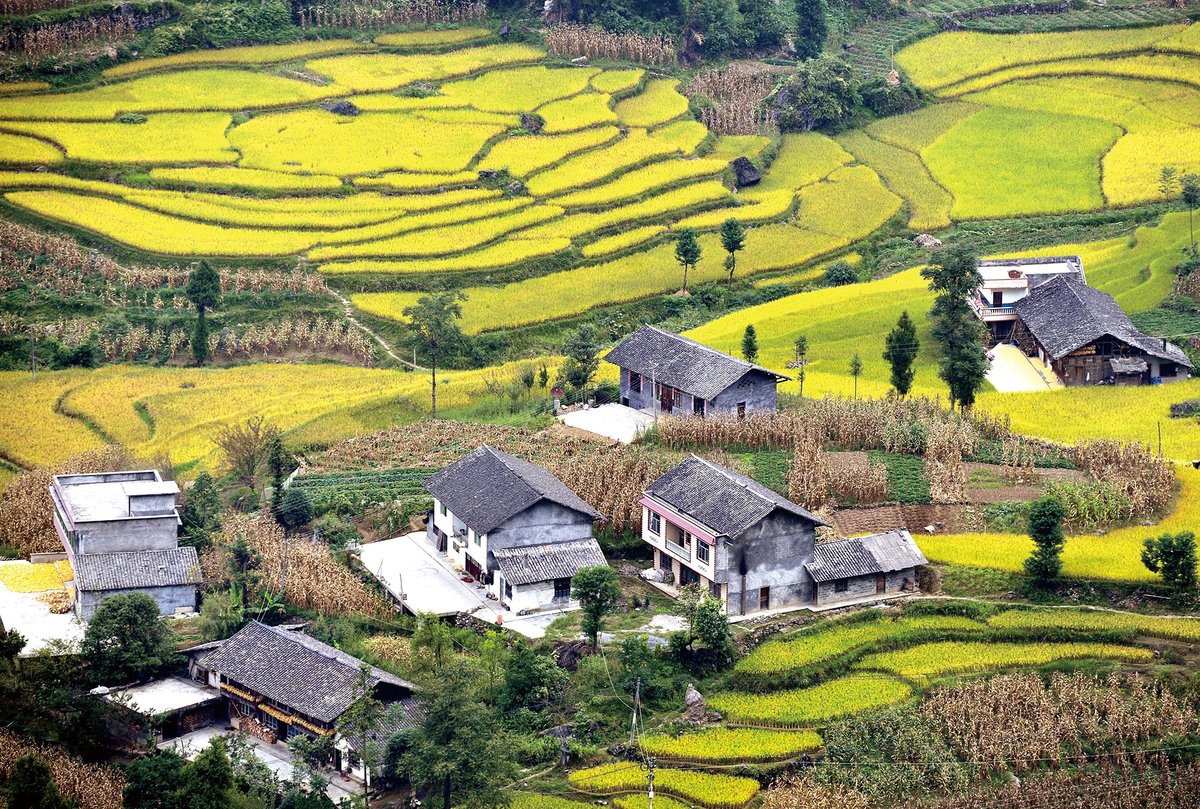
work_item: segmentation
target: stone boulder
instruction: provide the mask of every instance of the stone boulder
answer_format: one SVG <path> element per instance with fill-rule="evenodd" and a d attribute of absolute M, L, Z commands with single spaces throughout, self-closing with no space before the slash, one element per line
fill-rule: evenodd
<path fill-rule="evenodd" d="M 913 244 L 918 247 L 923 248 L 933 248 L 942 246 L 942 241 L 931 235 L 927 234 L 922 234 L 913 239 Z"/>
<path fill-rule="evenodd" d="M 544 126 L 544 121 L 539 115 L 528 113 L 522 113 L 520 117 L 520 127 L 532 134 L 537 134 L 541 132 Z"/>
<path fill-rule="evenodd" d="M 703 697 L 693 684 L 689 682 L 685 695 L 685 701 L 686 709 L 682 717 L 682 721 L 697 725 L 704 725 L 721 721 L 722 717 L 719 713 L 708 710 Z"/>
<path fill-rule="evenodd" d="M 669 573 L 659 567 L 652 567 L 640 572 L 640 577 L 647 581 L 657 583 L 669 583 L 668 579 L 672 578 Z"/>
<path fill-rule="evenodd" d="M 732 161 L 731 165 L 735 173 L 737 187 L 743 187 L 756 184 L 761 181 L 761 174 L 754 164 L 747 158 L 743 156 Z"/>
<path fill-rule="evenodd" d="M 322 103 L 321 108 L 326 111 L 338 115 L 352 117 L 360 114 L 360 110 L 353 102 L 344 100 L 336 101 Z"/>

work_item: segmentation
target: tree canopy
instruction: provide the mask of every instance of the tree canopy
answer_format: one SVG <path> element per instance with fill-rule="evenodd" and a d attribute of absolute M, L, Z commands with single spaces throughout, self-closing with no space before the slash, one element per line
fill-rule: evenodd
<path fill-rule="evenodd" d="M 113 595 L 103 600 L 88 625 L 82 642 L 81 653 L 87 663 L 91 678 L 96 684 L 113 686 L 144 680 L 169 670 L 181 661 L 176 653 L 173 634 L 162 618 L 157 603 L 145 593 L 135 592 Z"/>

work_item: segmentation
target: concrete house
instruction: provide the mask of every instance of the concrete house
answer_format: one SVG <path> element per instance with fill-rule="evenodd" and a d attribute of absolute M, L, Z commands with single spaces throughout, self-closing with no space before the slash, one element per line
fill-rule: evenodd
<path fill-rule="evenodd" d="M 354 750 L 359 741 L 342 737 L 336 729 L 342 715 L 360 698 L 359 683 L 364 662 L 294 629 L 268 626 L 255 621 L 210 650 L 194 655 L 189 668 L 193 678 L 220 692 L 226 701 L 229 718 L 233 727 L 271 744 L 286 745 L 288 739 L 298 735 L 334 738 L 335 769 L 359 781 L 372 777 Z M 379 669 L 367 666 L 367 683 L 374 697 L 383 703 L 385 718 L 374 742 L 384 746 L 395 732 L 416 726 L 421 716 L 412 684 Z"/>
<path fill-rule="evenodd" d="M 197 553 L 193 547 L 179 547 L 177 537 L 179 519 L 174 499 L 180 490 L 174 481 L 163 481 L 156 470 L 54 476 L 50 491 L 53 507 L 53 523 L 75 572 L 75 613 L 81 620 L 88 621 L 104 598 L 120 593 L 141 592 L 156 600 L 163 615 L 194 611 L 200 575 Z"/>
<path fill-rule="evenodd" d="M 777 384 L 789 378 L 762 367 L 728 355 L 689 339 L 645 324 L 608 353 L 605 360 L 620 367 L 620 402 L 637 410 L 652 410 L 683 415 L 743 415 L 757 411 L 774 411 L 777 406 Z"/>
<path fill-rule="evenodd" d="M 916 591 L 916 568 L 928 563 L 908 531 L 900 530 L 870 536 L 850 538 L 816 544 L 812 561 L 805 564 L 805 568 L 814 581 L 814 605 L 818 606 L 847 601 L 867 599 L 873 596 Z"/>
<path fill-rule="evenodd" d="M 1112 297 L 1070 276 L 1060 276 L 1038 287 L 1035 293 L 1017 302 L 1014 307 L 1017 319 L 1013 332 L 1013 342 L 1030 356 L 1037 356 L 1052 368 L 1066 386 L 1103 384 L 1138 385 L 1187 379 L 1194 365 L 1181 349 L 1164 338 L 1151 337 L 1139 331 Z"/>
<path fill-rule="evenodd" d="M 1086 283 L 1082 261 L 1079 256 L 1057 256 L 1051 257 L 1007 258 L 979 260 L 977 266 L 982 282 L 971 302 L 976 313 L 990 330 L 995 341 L 1010 340 L 1017 320 L 1015 305 L 1049 281 L 1061 276 L 1070 277 L 1082 283 Z"/>
<path fill-rule="evenodd" d="M 592 535 L 593 523 L 602 517 L 549 471 L 484 444 L 424 482 L 435 501 L 427 529 L 438 550 L 447 555 L 453 565 L 487 587 L 488 593 L 510 611 L 522 614 L 539 610 L 577 607 L 570 597 L 570 579 L 582 567 L 606 563 L 602 551 Z"/>
<path fill-rule="evenodd" d="M 725 604 L 731 617 L 813 603 L 813 583 L 804 566 L 814 558 L 815 529 L 828 523 L 749 478 L 693 455 L 672 468 L 649 487 L 643 498 L 643 539 L 654 548 L 654 563 L 678 585 L 697 583 Z"/>

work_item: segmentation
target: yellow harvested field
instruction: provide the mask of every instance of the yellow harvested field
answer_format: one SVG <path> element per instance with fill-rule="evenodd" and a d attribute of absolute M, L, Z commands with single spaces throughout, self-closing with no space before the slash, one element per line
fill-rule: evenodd
<path fill-rule="evenodd" d="M 688 111 L 688 99 L 677 91 L 680 82 L 674 79 L 655 79 L 647 82 L 641 93 L 621 101 L 616 106 L 615 111 L 621 122 L 629 126 L 640 127 L 649 127 L 665 123 L 679 117 Z"/>
<path fill-rule="evenodd" d="M 144 164 L 233 163 L 238 157 L 226 141 L 225 132 L 232 121 L 228 113 L 165 113 L 149 116 L 144 123 L 96 122 L 31 122 L 13 121 L 0 123 L 4 129 L 31 135 L 56 143 L 64 148 L 69 158 L 88 162 Z"/>
<path fill-rule="evenodd" d="M 474 108 L 487 111 L 512 113 L 529 112 L 548 102 L 580 93 L 587 87 L 591 78 L 600 71 L 596 68 L 548 68 L 541 65 L 507 70 L 493 70 L 472 78 L 446 83 L 440 88 L 443 95 L 464 99 Z"/>
<path fill-rule="evenodd" d="M 463 27 L 463 28 L 440 30 L 417 30 L 398 33 L 383 34 L 376 37 L 375 42 L 380 46 L 402 48 L 419 48 L 459 44 L 484 38 L 491 35 L 491 31 L 481 27 Z"/>
<path fill-rule="evenodd" d="M 315 261 L 323 261 L 353 258 L 409 258 L 439 256 L 462 252 L 485 245 L 511 232 L 560 217 L 563 212 L 562 208 L 549 205 L 531 205 L 511 213 L 438 228 L 427 229 L 393 238 L 333 247 L 319 247 L 309 252 L 309 257 Z"/>
<path fill-rule="evenodd" d="M 493 146 L 476 167 L 482 170 L 493 170 L 506 169 L 515 177 L 522 177 L 555 164 L 571 155 L 609 143 L 619 136 L 619 131 L 616 127 L 604 126 L 569 134 L 547 135 L 524 135 L 506 138 Z"/>
<path fill-rule="evenodd" d="M 478 172 L 465 171 L 452 174 L 393 172 L 385 173 L 381 175 L 355 178 L 354 185 L 361 187 L 372 187 L 407 191 L 424 190 L 468 184 L 478 180 Z"/>
<path fill-rule="evenodd" d="M 591 78 L 591 86 L 602 93 L 613 94 L 633 89 L 639 85 L 646 72 L 641 69 L 627 69 L 623 70 L 607 70 Z"/>
<path fill-rule="evenodd" d="M 401 209 L 300 211 L 238 208 L 211 201 L 200 196 L 170 191 L 132 191 L 124 196 L 126 201 L 159 212 L 210 223 L 269 229 L 340 229 L 364 226 L 398 218 L 405 212 Z"/>
<path fill-rule="evenodd" d="M 18 164 L 33 165 L 50 164 L 60 162 L 63 158 L 62 152 L 52 144 L 36 138 L 0 132 L 0 164 Z"/>
<path fill-rule="evenodd" d="M 726 160 L 731 162 L 739 157 L 745 157 L 755 161 L 771 143 L 771 138 L 762 135 L 734 136 L 718 136 L 713 152 L 708 156 Z"/>
<path fill-rule="evenodd" d="M 96 232 L 118 243 L 152 253 L 183 256 L 192 255 L 246 257 L 291 255 L 308 248 L 319 240 L 317 232 L 250 229 L 207 224 L 158 213 L 123 202 L 56 191 L 25 191 L 5 194 L 5 198 L 11 203 L 48 219 Z"/>
<path fill-rule="evenodd" d="M 322 273 L 331 275 L 360 273 L 377 274 L 398 274 L 445 273 L 495 269 L 510 266 L 520 262 L 552 255 L 567 249 L 570 245 L 570 240 L 564 237 L 528 238 L 522 236 L 509 239 L 473 252 L 467 252 L 453 257 L 403 261 L 362 260 L 325 264 L 319 268 Z M 362 305 L 363 311 L 374 312 L 369 306 Z M 355 296 L 356 304 L 359 297 L 367 298 L 369 295 Z M 370 293 L 375 294 L 391 295 L 397 293 Z M 415 294 L 410 302 L 415 302 Z"/>
<path fill-rule="evenodd" d="M 537 109 L 536 113 L 543 118 L 544 123 L 542 132 L 548 134 L 571 132 L 583 129 L 617 122 L 617 115 L 611 108 L 611 96 L 589 92 L 551 102 Z"/>
<path fill-rule="evenodd" d="M 679 160 L 652 164 L 626 173 L 606 184 L 565 194 L 552 199 L 553 203 L 564 208 L 584 208 L 605 205 L 640 196 L 655 189 L 693 179 L 713 176 L 722 173 L 727 165 L 724 161 L 700 158 L 692 160 Z"/>
<path fill-rule="evenodd" d="M 32 564 L 24 560 L 0 562 L 0 585 L 14 593 L 36 593 L 63 589 L 65 582 L 74 579 L 69 561 Z"/>
<path fill-rule="evenodd" d="M 435 81 L 468 75 L 485 69 L 538 61 L 545 56 L 544 50 L 521 44 L 501 44 L 455 50 L 439 54 L 360 54 L 313 59 L 305 64 L 308 69 L 331 78 L 335 83 L 355 92 L 374 92 L 394 90 L 417 81 Z"/>
<path fill-rule="evenodd" d="M 575 213 L 520 233 L 521 237 L 540 238 L 558 235 L 572 238 L 592 234 L 620 224 L 653 220 L 701 206 L 705 206 L 729 199 L 728 191 L 721 183 L 714 181 L 703 181 L 657 194 L 651 195 L 640 201 L 595 212 Z"/>
<path fill-rule="evenodd" d="M 597 183 L 642 164 L 678 153 L 676 147 L 649 137 L 644 129 L 630 129 L 627 136 L 606 147 L 584 154 L 569 158 L 552 168 L 531 177 L 527 184 L 529 192 L 536 196 L 548 196 Z"/>
<path fill-rule="evenodd" d="M 329 175 L 297 174 L 228 166 L 197 166 L 181 168 L 155 168 L 150 170 L 150 177 L 157 182 L 193 187 L 239 190 L 293 192 L 336 190 L 342 186 L 340 178 Z"/>
<path fill-rule="evenodd" d="M 81 371 L 70 374 L 41 373 L 34 379 L 27 371 L 0 372 L 0 441 L 0 457 L 26 468 L 57 463 L 73 455 L 99 448 L 104 444 L 82 421 L 64 415 L 57 406 L 62 397 L 85 378 Z M 38 424 L 37 430 L 28 429 L 30 424 Z"/>
<path fill-rule="evenodd" d="M 683 120 L 656 129 L 651 132 L 652 136 L 675 146 L 685 155 L 692 155 L 709 136 L 708 127 L 697 121 Z"/>
<path fill-rule="evenodd" d="M 1152 54 L 1100 59 L 1072 59 L 1022 66 L 974 77 L 948 87 L 941 91 L 942 95 L 954 97 L 986 89 L 1020 79 L 1065 76 L 1103 76 L 1176 82 L 1200 87 L 1200 61 L 1193 57 L 1171 54 Z"/>
<path fill-rule="evenodd" d="M 143 58 L 106 69 L 101 74 L 106 78 L 119 78 L 150 71 L 193 67 L 199 65 L 262 65 L 362 49 L 370 47 L 348 39 L 335 39 L 320 41 L 308 41 L 277 45 L 263 45 L 192 51 L 160 57 Z"/>
<path fill-rule="evenodd" d="M 47 90 L 51 89 L 51 85 L 47 82 L 35 81 L 29 81 L 25 82 L 18 82 L 0 83 L 0 95 L 9 95 Z"/>
<path fill-rule="evenodd" d="M 650 225 L 626 230 L 608 237 L 603 238 L 584 246 L 580 251 L 585 258 L 593 258 L 605 256 L 617 252 L 642 244 L 660 235 L 666 231 L 666 227 L 659 225 Z"/>
<path fill-rule="evenodd" d="M 488 140 L 504 131 L 504 125 L 487 124 L 441 123 L 417 117 L 410 113 L 366 113 L 352 117 L 339 116 L 319 109 L 310 109 L 260 115 L 230 131 L 229 142 L 244 155 L 241 165 L 268 170 L 343 175 L 398 170 L 417 172 L 451 173 L 463 171 Z"/>

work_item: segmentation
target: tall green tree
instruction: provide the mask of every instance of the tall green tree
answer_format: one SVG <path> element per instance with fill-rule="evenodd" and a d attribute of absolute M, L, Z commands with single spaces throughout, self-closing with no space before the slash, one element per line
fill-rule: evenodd
<path fill-rule="evenodd" d="M 856 351 L 851 358 L 849 369 L 853 380 L 853 398 L 857 400 L 857 388 L 858 380 L 861 375 L 863 368 L 862 359 Z"/>
<path fill-rule="evenodd" d="M 883 358 L 890 364 L 890 380 L 893 387 L 901 397 L 906 396 L 911 388 L 915 373 L 913 367 L 919 346 L 919 341 L 915 327 L 907 311 L 903 311 L 896 325 L 886 337 Z"/>
<path fill-rule="evenodd" d="M 1190 173 L 1184 175 L 1180 180 L 1180 198 L 1189 212 L 1189 238 L 1191 250 L 1195 254 L 1196 246 L 1193 221 L 1195 211 L 1200 205 L 1200 175 Z"/>
<path fill-rule="evenodd" d="M 369 809 L 369 797 L 372 775 L 379 773 L 385 750 L 378 740 L 379 733 L 384 717 L 384 706 L 374 695 L 374 682 L 369 668 L 362 663 L 352 691 L 353 702 L 337 721 L 337 732 L 351 744 L 361 763 L 364 773 L 362 784 L 362 804 L 365 809 Z"/>
<path fill-rule="evenodd" d="M 1160 171 L 1157 189 L 1160 195 L 1168 200 L 1179 191 L 1180 182 L 1178 168 L 1171 166 L 1164 166 Z"/>
<path fill-rule="evenodd" d="M 186 761 L 175 751 L 166 748 L 146 757 L 133 759 L 125 768 L 126 784 L 123 795 L 124 809 L 178 809 L 178 791 L 182 784 L 182 778 Z"/>
<path fill-rule="evenodd" d="M 448 661 L 452 653 L 453 641 L 450 630 L 435 613 L 419 613 L 416 617 L 416 624 L 412 637 L 412 644 L 414 648 L 428 654 L 431 660 L 433 669 L 439 672 Z"/>
<path fill-rule="evenodd" d="M 803 391 L 806 373 L 807 357 L 809 346 L 809 342 L 807 336 L 803 335 L 798 335 L 794 341 L 794 345 L 796 357 L 797 376 L 799 385 L 799 395 L 803 399 Z"/>
<path fill-rule="evenodd" d="M 46 763 L 32 755 L 22 755 L 14 762 L 8 774 L 7 780 L 0 785 L 0 793 L 6 798 L 8 809 L 67 809 L 70 805 L 62 797 L 50 768 Z"/>
<path fill-rule="evenodd" d="M 683 284 L 681 292 L 688 294 L 688 274 L 690 269 L 694 269 L 702 256 L 702 249 L 699 243 L 696 229 L 689 227 L 684 227 L 679 230 L 674 253 L 676 261 L 680 264 L 683 270 Z"/>
<path fill-rule="evenodd" d="M 814 58 L 820 55 L 824 48 L 829 31 L 828 16 L 828 6 L 826 0 L 795 0 L 796 15 L 797 19 L 794 41 L 798 57 L 802 59 Z"/>
<path fill-rule="evenodd" d="M 207 548 L 213 535 L 220 530 L 220 514 L 222 506 L 219 492 L 211 475 L 207 472 L 201 472 L 186 493 L 186 501 L 180 512 L 181 527 L 180 534 L 185 543 L 200 548 Z"/>
<path fill-rule="evenodd" d="M 500 718 L 478 698 L 476 674 L 459 661 L 447 666 L 420 691 L 418 697 L 424 718 L 411 737 L 411 745 L 403 760 L 403 769 L 408 772 L 414 787 L 431 791 L 424 804 L 434 809 L 497 807 L 507 805 L 510 795 L 501 788 L 515 777 L 515 765 L 513 752 L 502 732 Z"/>
<path fill-rule="evenodd" d="M 742 353 L 745 360 L 752 363 L 757 362 L 759 350 L 756 331 L 753 324 L 747 324 L 742 339 Z"/>
<path fill-rule="evenodd" d="M 736 254 L 744 249 L 746 232 L 744 227 L 737 218 L 729 218 L 723 222 L 719 232 L 722 245 L 727 253 L 724 265 L 728 273 L 728 280 L 732 284 L 736 266 Z"/>
<path fill-rule="evenodd" d="M 86 629 L 81 647 L 81 653 L 93 682 L 99 685 L 121 685 L 146 679 L 169 670 L 182 661 L 175 651 L 174 636 L 161 615 L 157 603 L 145 593 L 135 592 L 110 596 L 102 601 Z"/>
<path fill-rule="evenodd" d="M 201 260 L 197 266 L 190 272 L 186 286 L 185 293 L 197 311 L 197 318 L 192 337 L 192 356 L 197 365 L 203 365 L 208 356 L 208 337 L 209 333 L 206 316 L 207 310 L 215 308 L 220 303 L 221 291 L 219 274 L 205 261 Z"/>
<path fill-rule="evenodd" d="M 572 578 L 571 597 L 579 601 L 583 615 L 582 628 L 593 649 L 598 648 L 598 636 L 602 628 L 604 618 L 614 611 L 622 595 L 616 572 L 608 565 L 595 565 L 581 568 Z"/>
<path fill-rule="evenodd" d="M 420 352 L 430 362 L 431 382 L 431 416 L 437 419 L 437 363 L 445 356 L 463 348 L 467 341 L 458 324 L 462 316 L 461 301 L 466 300 L 466 296 L 460 289 L 420 296 L 417 303 L 404 308 L 401 313 L 408 323 L 406 338 L 408 346 Z"/>
<path fill-rule="evenodd" d="M 507 658 L 503 687 L 496 706 L 504 712 L 520 708 L 539 710 L 557 703 L 568 685 L 570 678 L 566 670 L 560 667 L 553 658 L 518 639 L 514 644 Z"/>
<path fill-rule="evenodd" d="M 1174 534 L 1164 533 L 1159 537 L 1146 539 L 1141 557 L 1144 565 L 1152 572 L 1160 574 L 1165 585 L 1171 589 L 1174 601 L 1179 605 L 1183 605 L 1194 599 L 1197 589 L 1197 556 L 1195 534 L 1189 530 Z"/>
<path fill-rule="evenodd" d="M 706 595 L 697 603 L 693 627 L 696 637 L 709 649 L 715 664 L 721 667 L 732 660 L 734 651 L 733 635 L 728 619 L 719 600 Z"/>
<path fill-rule="evenodd" d="M 599 355 L 601 348 L 598 331 L 595 326 L 585 323 L 563 343 L 563 353 L 566 358 L 563 370 L 565 378 L 572 386 L 581 391 L 588 385 L 598 369 L 600 362 Z"/>
<path fill-rule="evenodd" d="M 1025 560 L 1024 567 L 1025 571 L 1038 586 L 1045 586 L 1059 576 L 1062 565 L 1061 555 L 1065 544 L 1063 525 L 1066 513 L 1062 502 L 1053 496 L 1043 496 L 1030 506 L 1028 518 L 1028 534 L 1033 541 L 1035 547 L 1031 555 Z"/>
<path fill-rule="evenodd" d="M 987 366 L 985 342 L 986 328 L 974 314 L 970 302 L 982 282 L 975 253 L 968 246 L 956 245 L 939 251 L 935 261 L 921 271 L 936 297 L 931 313 L 931 332 L 941 349 L 940 376 L 949 386 L 951 407 L 957 405 L 965 411 L 973 405 L 977 394 L 985 381 Z"/>
<path fill-rule="evenodd" d="M 233 786 L 233 769 L 221 737 L 214 737 L 198 757 L 184 768 L 177 796 L 179 809 L 228 809 L 231 805 L 231 790 Z"/>

